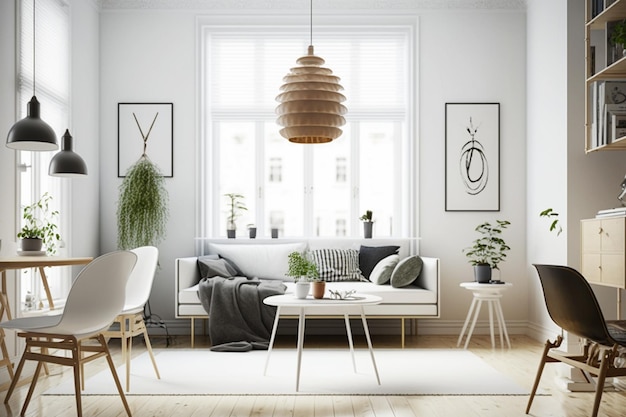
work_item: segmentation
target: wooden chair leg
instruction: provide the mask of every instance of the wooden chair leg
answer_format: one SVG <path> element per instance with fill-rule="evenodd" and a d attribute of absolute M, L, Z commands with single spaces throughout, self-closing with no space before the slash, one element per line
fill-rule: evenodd
<path fill-rule="evenodd" d="M 110 352 L 107 345 L 103 335 L 98 335 L 98 339 L 100 342 L 108 363 L 110 369 L 118 391 L 128 416 L 131 417 L 132 415 L 130 408 L 128 404 L 121 384 L 116 371 L 115 366 L 111 357 Z"/>
<path fill-rule="evenodd" d="M 537 372 L 533 387 L 530 394 L 525 413 L 528 415 L 535 395 L 546 363 L 548 359 L 548 353 L 552 348 L 560 346 L 562 340 L 561 336 L 558 336 L 557 340 L 553 343 L 548 340 L 546 341 Z"/>
<path fill-rule="evenodd" d="M 597 378 L 595 395 L 593 409 L 591 417 L 596 417 L 598 413 L 601 400 L 603 393 L 604 386 L 607 372 L 610 365 L 609 361 L 610 361 L 609 357 L 608 352 L 604 351 L 603 354 L 600 366 L 600 371 Z"/>
<path fill-rule="evenodd" d="M 72 365 L 74 377 L 75 397 L 77 412 L 78 417 L 82 417 L 82 407 L 81 390 L 84 389 L 84 383 L 81 371 L 84 369 L 82 361 L 82 352 L 77 348 L 72 349 L 72 358 L 73 362 Z"/>
<path fill-rule="evenodd" d="M 8 390 L 5 396 L 4 403 L 8 404 L 10 398 L 18 382 L 25 363 L 26 349 L 25 349 L 19 362 L 12 380 Z"/>
<path fill-rule="evenodd" d="M 26 411 L 33 394 L 43 363 L 40 360 L 37 364 L 36 369 L 33 375 L 31 383 L 26 397 L 22 408 L 21 413 L 22 416 L 26 414 Z"/>
<path fill-rule="evenodd" d="M 157 378 L 158 379 L 160 379 L 160 374 L 158 370 L 155 358 L 153 352 L 151 344 L 145 323 L 141 317 L 140 319 L 141 321 L 141 325 L 143 333 L 144 340 L 153 365 Z"/>

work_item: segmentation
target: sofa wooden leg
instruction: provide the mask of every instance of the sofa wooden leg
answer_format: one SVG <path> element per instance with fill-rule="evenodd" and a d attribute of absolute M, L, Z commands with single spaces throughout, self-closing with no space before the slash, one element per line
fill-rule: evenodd
<path fill-rule="evenodd" d="M 193 317 L 190 318 L 191 324 L 191 348 L 194 348 L 195 340 L 195 322 Z"/>
<path fill-rule="evenodd" d="M 403 316 L 401 319 L 401 348 L 404 349 L 405 347 L 405 319 Z"/>

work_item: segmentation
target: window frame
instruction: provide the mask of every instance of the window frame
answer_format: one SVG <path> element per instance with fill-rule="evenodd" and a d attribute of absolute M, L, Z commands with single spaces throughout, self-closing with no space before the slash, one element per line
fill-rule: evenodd
<path fill-rule="evenodd" d="M 262 28 L 281 26 L 288 27 L 299 26 L 303 28 L 303 35 L 308 41 L 309 16 L 300 15 L 296 16 L 243 16 L 221 15 L 219 16 L 201 16 L 197 18 L 197 36 L 198 76 L 198 131 L 196 147 L 197 184 L 196 189 L 196 236 L 218 238 L 223 234 L 220 225 L 215 223 L 208 224 L 207 219 L 219 218 L 221 201 L 221 196 L 217 195 L 219 188 L 219 180 L 213 172 L 207 172 L 213 164 L 205 163 L 204 155 L 208 155 L 212 162 L 219 153 L 218 141 L 211 140 L 217 132 L 211 132 L 213 122 L 209 106 L 209 100 L 207 87 L 211 81 L 207 75 L 207 33 L 224 30 L 231 31 L 239 26 Z M 391 230 L 391 237 L 418 237 L 419 216 L 417 200 L 419 184 L 418 172 L 419 160 L 419 148 L 417 138 L 417 78 L 417 45 L 418 21 L 416 16 L 350 16 L 334 13 L 319 19 L 327 26 L 350 28 L 401 27 L 408 32 L 409 43 L 408 72 L 409 92 L 406 107 L 408 114 L 406 121 L 407 139 L 396 152 L 395 160 L 401 161 L 404 169 L 400 176 L 409 184 L 394 184 L 396 194 L 401 201 L 400 219 L 394 219 L 394 225 L 401 225 L 401 230 Z M 315 219 L 310 216 L 313 222 L 305 222 L 304 237 L 315 236 Z M 360 231 L 358 216 L 353 216 L 351 225 L 352 235 L 358 235 Z M 263 172 L 257 172 L 255 188 L 258 194 L 262 193 Z M 313 25 L 313 42 L 315 45 L 315 29 L 322 26 Z M 349 176 L 357 178 L 358 173 L 350 171 Z M 358 184 L 351 191 L 358 194 Z M 351 212 L 358 212 L 358 208 L 351 207 Z M 377 119 L 375 113 L 367 116 Z M 257 230 L 264 230 L 257 224 Z M 351 153 L 350 158 L 357 157 Z M 358 203 L 351 199 L 353 205 Z M 308 163 L 306 157 L 304 163 Z"/>

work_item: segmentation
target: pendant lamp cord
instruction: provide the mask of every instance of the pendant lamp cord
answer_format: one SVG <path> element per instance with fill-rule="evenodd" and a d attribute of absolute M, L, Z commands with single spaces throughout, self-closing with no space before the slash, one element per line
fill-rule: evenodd
<path fill-rule="evenodd" d="M 312 30 L 313 23 L 313 19 L 312 15 L 313 9 L 313 0 L 310 0 L 310 45 L 313 45 L 312 39 L 313 29 Z"/>
<path fill-rule="evenodd" d="M 35 12 L 36 6 L 36 0 L 33 0 L 33 96 L 35 96 L 36 86 L 36 62 L 35 64 L 36 55 L 35 51 L 36 47 L 36 38 L 35 34 L 36 28 Z"/>

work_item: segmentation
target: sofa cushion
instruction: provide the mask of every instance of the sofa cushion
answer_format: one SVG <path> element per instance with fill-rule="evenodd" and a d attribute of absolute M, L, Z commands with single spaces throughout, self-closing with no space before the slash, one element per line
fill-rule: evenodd
<path fill-rule="evenodd" d="M 392 254 L 379 261 L 374 268 L 371 273 L 369 277 L 370 281 L 378 285 L 381 285 L 389 283 L 392 273 L 399 261 L 399 255 L 395 254 Z"/>
<path fill-rule="evenodd" d="M 390 282 L 392 287 L 397 288 L 404 287 L 410 285 L 417 279 L 421 272 L 423 264 L 421 259 L 417 254 L 403 259 L 399 261 L 391 275 Z"/>
<path fill-rule="evenodd" d="M 399 246 L 365 246 L 361 245 L 359 251 L 359 267 L 363 276 L 368 279 L 370 279 L 370 275 L 376 265 L 384 258 L 390 255 L 398 253 Z"/>
<path fill-rule="evenodd" d="M 208 255 L 204 256 L 198 257 L 198 265 L 201 278 L 209 278 L 217 276 L 228 278 L 236 276 L 238 272 L 226 259 L 220 258 L 215 259 L 218 255 Z"/>
<path fill-rule="evenodd" d="M 319 249 L 311 251 L 311 258 L 318 268 L 320 278 L 326 281 L 358 281 L 365 280 L 359 268 L 358 255 L 358 251 L 351 249 Z"/>
<path fill-rule="evenodd" d="M 222 244 L 210 243 L 209 248 L 210 252 L 228 260 L 235 267 L 240 271 L 242 275 L 250 278 L 255 277 L 267 279 L 271 279 L 288 280 L 286 274 L 288 270 L 288 254 L 295 251 L 304 252 L 306 245 L 305 241 L 297 243 L 275 244 Z"/>

